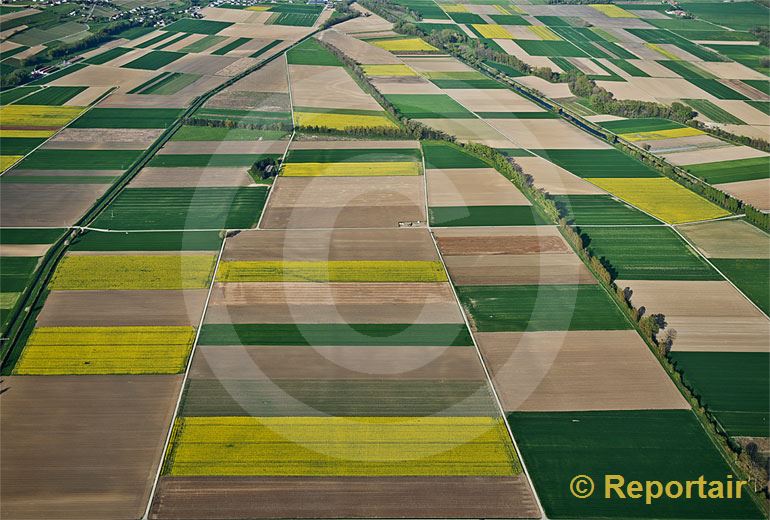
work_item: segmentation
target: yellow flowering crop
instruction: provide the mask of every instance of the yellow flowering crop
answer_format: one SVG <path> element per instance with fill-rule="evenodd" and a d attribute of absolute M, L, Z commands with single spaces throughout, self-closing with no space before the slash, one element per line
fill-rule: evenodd
<path fill-rule="evenodd" d="M 501 26 L 496 24 L 472 24 L 472 27 L 480 34 L 485 38 L 498 39 L 513 39 L 511 33 Z"/>
<path fill-rule="evenodd" d="M 24 157 L 22 156 L 12 156 L 4 155 L 0 157 L 0 172 L 4 171 L 12 166 Z"/>
<path fill-rule="evenodd" d="M 75 118 L 83 111 L 83 107 L 69 106 L 22 105 L 5 105 L 0 107 L 0 121 L 3 127 L 60 127 L 66 125 Z"/>
<path fill-rule="evenodd" d="M 417 73 L 412 69 L 406 65 L 402 64 L 389 65 L 379 64 L 375 64 L 371 65 L 362 65 L 362 69 L 367 75 L 374 76 L 417 76 Z"/>
<path fill-rule="evenodd" d="M 653 43 L 645 43 L 644 45 L 654 51 L 660 54 L 670 60 L 677 61 L 682 61 L 682 58 L 671 52 L 662 47 L 661 45 Z"/>
<path fill-rule="evenodd" d="M 618 6 L 611 4 L 590 4 L 590 8 L 591 7 L 600 12 L 611 18 L 638 18 L 638 16 Z"/>
<path fill-rule="evenodd" d="M 661 140 L 673 138 L 687 137 L 703 135 L 704 131 L 689 127 L 681 128 L 662 130 L 641 132 L 620 134 L 619 137 L 632 142 L 636 141 L 655 140 Z"/>
<path fill-rule="evenodd" d="M 449 13 L 465 13 L 469 12 L 468 8 L 464 5 L 460 4 L 449 4 L 443 3 L 438 5 L 446 12 Z"/>
<path fill-rule="evenodd" d="M 527 28 L 542 40 L 549 41 L 558 41 L 562 39 L 549 28 L 545 26 L 528 26 Z"/>
<path fill-rule="evenodd" d="M 259 5 L 255 5 L 257 6 L 252 6 L 246 7 L 246 10 L 253 11 L 257 11 L 261 12 L 264 11 L 268 11 L 271 7 L 272 6 Z"/>
<path fill-rule="evenodd" d="M 323 113 L 303 112 L 294 112 L 295 122 L 297 126 L 315 126 L 343 130 L 351 128 L 379 128 L 383 127 L 394 128 L 398 128 L 394 122 L 384 115 L 368 115 L 346 114 Z"/>
<path fill-rule="evenodd" d="M 331 261 L 323 262 L 301 261 L 225 261 L 220 263 L 216 281 L 225 282 L 440 282 L 447 281 L 447 276 L 442 264 L 437 261 Z"/>
<path fill-rule="evenodd" d="M 2 137 L 11 138 L 46 138 L 52 136 L 57 130 L 35 130 L 13 129 L 2 129 Z"/>
<path fill-rule="evenodd" d="M 394 52 L 427 51 L 437 51 L 438 49 L 423 40 L 419 38 L 405 38 L 401 39 L 392 39 L 375 41 L 369 42 L 374 45 L 386 50 Z"/>
<path fill-rule="evenodd" d="M 418 162 L 344 162 L 342 163 L 289 163 L 283 166 L 282 175 L 287 176 L 407 176 L 420 175 Z"/>

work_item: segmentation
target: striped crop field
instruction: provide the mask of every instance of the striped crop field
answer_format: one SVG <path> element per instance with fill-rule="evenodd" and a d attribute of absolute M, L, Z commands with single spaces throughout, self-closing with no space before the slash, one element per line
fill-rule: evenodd
<path fill-rule="evenodd" d="M 590 8 L 591 7 L 600 12 L 611 18 L 638 18 L 638 16 L 618 6 L 610 4 L 590 4 Z"/>
<path fill-rule="evenodd" d="M 225 261 L 220 263 L 216 279 L 220 282 L 442 282 L 447 281 L 447 276 L 442 264 L 437 261 L 331 261 L 323 262 L 301 261 Z"/>
<path fill-rule="evenodd" d="M 412 176 L 420 174 L 419 162 L 351 162 L 349 163 L 293 163 L 285 164 L 282 170 L 282 176 L 307 177 L 334 176 Z"/>
<path fill-rule="evenodd" d="M 674 138 L 689 137 L 706 134 L 704 132 L 695 128 L 686 127 L 680 128 L 632 133 L 621 134 L 618 136 L 630 142 L 652 140 L 661 140 Z"/>
<path fill-rule="evenodd" d="M 376 64 L 374 65 L 363 65 L 362 68 L 365 74 L 372 76 L 391 76 L 395 77 L 397 76 L 401 77 L 406 76 L 417 76 L 417 73 L 411 68 L 406 65 L 402 64 L 389 65 L 385 64 Z"/>
<path fill-rule="evenodd" d="M 485 38 L 502 39 L 513 39 L 513 35 L 503 27 L 499 25 L 493 24 L 472 24 L 472 27 L 480 34 Z"/>
<path fill-rule="evenodd" d="M 182 372 L 192 348 L 195 332 L 194 327 L 135 326 L 131 327 L 40 327 L 33 331 L 14 369 L 13 374 L 24 375 L 169 374 Z"/>
<path fill-rule="evenodd" d="M 180 289 L 208 288 L 216 259 L 214 255 L 155 255 L 151 256 L 133 255 L 75 255 L 65 257 L 60 264 L 50 284 L 51 290 L 85 290 Z"/>
<path fill-rule="evenodd" d="M 0 107 L 0 120 L 5 133 L 6 128 L 12 129 L 18 127 L 23 130 L 26 127 L 42 127 L 47 128 L 60 127 L 65 125 L 77 117 L 83 111 L 83 107 L 67 106 L 23 105 L 6 105 Z M 26 135 L 23 137 L 31 137 Z"/>
<path fill-rule="evenodd" d="M 295 123 L 297 126 L 304 127 L 313 126 L 341 130 L 356 128 L 398 128 L 396 124 L 385 115 L 345 114 L 327 113 L 305 112 L 300 111 L 294 113 Z"/>
<path fill-rule="evenodd" d="M 426 42 L 420 38 L 404 38 L 402 39 L 392 39 L 373 41 L 371 43 L 376 46 L 391 52 L 400 52 L 437 51 L 438 49 Z"/>
<path fill-rule="evenodd" d="M 542 40 L 549 41 L 558 41 L 563 40 L 559 36 L 546 26 L 528 26 L 528 29 Z"/>
<path fill-rule="evenodd" d="M 730 213 L 673 181 L 667 178 L 587 178 L 588 181 L 648 213 L 670 224 L 675 224 L 712 219 L 726 216 Z"/>
<path fill-rule="evenodd" d="M 165 469 L 173 476 L 210 476 L 217 475 L 240 476 L 512 476 L 522 472 L 502 419 L 490 417 L 186 417 L 177 419 Z"/>

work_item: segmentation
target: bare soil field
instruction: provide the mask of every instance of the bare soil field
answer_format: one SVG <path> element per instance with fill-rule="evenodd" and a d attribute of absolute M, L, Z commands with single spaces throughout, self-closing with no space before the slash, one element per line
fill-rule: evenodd
<path fill-rule="evenodd" d="M 2 249 L 0 252 L 0 257 L 4 256 L 9 257 L 40 257 L 44 255 L 50 247 L 50 244 L 3 244 Z"/>
<path fill-rule="evenodd" d="M 38 326 L 181 326 L 198 325 L 207 295 L 207 290 L 114 290 L 104 291 L 77 290 L 73 291 L 51 291 L 37 320 Z"/>
<path fill-rule="evenodd" d="M 237 23 L 246 23 L 250 22 L 254 15 L 259 13 L 254 11 L 233 9 L 214 7 L 206 7 L 200 10 L 205 20 L 219 21 Z"/>
<path fill-rule="evenodd" d="M 160 95 L 150 95 L 124 94 L 119 91 L 112 94 L 99 103 L 100 108 L 184 108 L 195 95 L 186 95 L 182 91 L 178 92 L 172 96 Z"/>
<path fill-rule="evenodd" d="M 311 107 L 356 109 L 365 110 L 382 110 L 381 106 L 368 94 L 361 89 L 343 67 L 333 66 L 307 65 L 289 65 L 289 72 L 293 102 L 296 106 Z"/>
<path fill-rule="evenodd" d="M 518 411 L 632 410 L 637 409 L 689 409 L 689 405 L 669 378 L 647 346 L 634 331 L 564 331 L 558 332 L 533 332 L 477 333 L 477 340 L 505 410 Z"/>
<path fill-rule="evenodd" d="M 474 70 L 452 57 L 441 58 L 429 57 L 404 57 L 402 61 L 417 72 L 468 72 Z"/>
<path fill-rule="evenodd" d="M 666 154 L 663 155 L 669 162 L 675 165 L 688 165 L 714 162 L 735 160 L 767 156 L 767 153 L 747 146 L 728 146 L 703 150 Z"/>
<path fill-rule="evenodd" d="M 248 174 L 245 167 L 230 168 L 226 167 L 185 167 L 181 168 L 145 167 L 131 183 L 132 188 L 146 187 L 155 188 L 178 187 L 212 187 L 245 186 L 253 185 L 254 181 Z"/>
<path fill-rule="evenodd" d="M 330 347 L 316 348 L 303 346 L 259 347 L 215 347 L 199 346 L 196 351 L 190 374 L 191 379 L 272 380 L 452 380 L 484 381 L 484 373 L 474 348 L 460 347 Z"/>
<path fill-rule="evenodd" d="M 393 24 L 362 6 L 357 3 L 351 6 L 353 9 L 366 15 L 366 16 L 355 18 L 342 23 L 336 26 L 335 29 L 349 34 L 356 33 L 378 31 L 386 31 L 392 29 Z"/>
<path fill-rule="evenodd" d="M 0 219 L 5 227 L 61 227 L 73 225 L 97 199 L 105 192 L 109 184 L 5 184 L 0 192 Z"/>
<path fill-rule="evenodd" d="M 678 331 L 673 346 L 674 351 L 703 351 L 766 352 L 770 348 L 767 339 L 770 334 L 770 320 L 757 309 L 727 282 L 713 281 L 617 281 L 619 287 L 630 286 L 633 291 L 632 302 L 637 307 L 644 306 L 651 312 L 664 314 L 669 327 Z"/>
<path fill-rule="evenodd" d="M 552 253 L 566 253 L 572 251 L 559 233 L 555 226 L 538 226 L 534 227 L 491 227 L 463 228 L 438 228 L 432 229 L 443 256 L 472 255 L 514 255 Z"/>
<path fill-rule="evenodd" d="M 392 518 L 538 518 L 539 513 L 526 478 L 522 475 L 517 477 L 330 477 L 238 478 L 216 477 L 194 478 L 162 478 L 150 517 L 154 519 L 185 519 L 194 516 L 204 517 L 214 515 L 221 519 L 254 517 L 261 518 L 295 518 L 304 517 L 327 518 L 363 517 Z"/>
<path fill-rule="evenodd" d="M 756 208 L 763 211 L 770 211 L 770 179 L 758 179 L 756 180 L 744 181 L 713 185 L 715 187 L 724 191 L 743 201 L 752 205 Z"/>
<path fill-rule="evenodd" d="M 167 429 L 171 421 L 182 378 L 178 376 L 110 376 L 4 377 L 0 411 L 0 425 L 3 441 L 0 445 L 3 463 L 0 469 L 3 485 L 0 491 L 0 514 L 3 518 L 26 519 L 50 518 L 107 520 L 142 517 L 153 479 L 161 457 Z"/>
<path fill-rule="evenodd" d="M 103 86 L 101 87 L 90 87 L 76 95 L 64 103 L 64 106 L 86 106 L 90 105 L 98 99 L 108 91 L 110 87 Z"/>
<path fill-rule="evenodd" d="M 511 112 L 545 112 L 541 108 L 529 101 L 509 90 L 505 89 L 449 89 L 444 92 L 457 101 L 468 109 L 475 112 L 496 112 L 500 111 Z"/>
<path fill-rule="evenodd" d="M 163 148 L 159 151 L 159 155 L 168 154 L 242 154 L 246 155 L 259 154 L 283 154 L 287 144 L 285 141 L 275 141 L 264 140 L 260 141 L 170 141 L 165 144 Z"/>
<path fill-rule="evenodd" d="M 358 228 L 373 228 L 396 227 L 406 223 L 410 226 L 424 226 L 426 219 L 425 212 L 422 206 L 397 205 L 391 206 L 379 206 L 373 207 L 350 206 L 315 208 L 304 207 L 298 208 L 272 208 L 265 215 L 262 226 L 267 229 L 311 229 L 337 227 Z"/>
<path fill-rule="evenodd" d="M 494 169 L 481 168 L 483 169 L 431 169 L 426 171 L 428 191 L 428 203 L 429 207 L 460 206 L 531 205 L 529 201 L 513 184 Z"/>
<path fill-rule="evenodd" d="M 757 126 L 745 125 L 723 124 L 725 125 L 720 125 L 722 129 L 728 132 L 756 139 L 767 139 L 768 135 L 770 135 L 770 126 L 765 126 L 759 125 Z"/>
<path fill-rule="evenodd" d="M 382 94 L 442 94 L 444 91 L 431 82 L 420 76 L 403 76 L 399 77 L 395 76 L 393 77 L 376 77 L 369 79 L 373 86 Z"/>
<path fill-rule="evenodd" d="M 606 194 L 605 191 L 562 168 L 540 157 L 517 157 L 516 162 L 523 168 L 525 173 L 533 177 L 535 186 L 543 189 L 549 193 L 555 195 L 583 195 Z"/>
<path fill-rule="evenodd" d="M 719 81 L 725 85 L 752 100 L 760 100 L 765 101 L 770 100 L 770 96 L 763 92 L 741 81 L 733 79 L 723 79 Z"/>
<path fill-rule="evenodd" d="M 767 80 L 767 76 L 744 65 L 733 61 L 726 62 L 698 62 L 697 66 L 720 78 L 745 79 Z"/>
<path fill-rule="evenodd" d="M 322 141 L 312 140 L 308 140 L 304 141 L 295 139 L 291 142 L 290 150 L 317 150 L 360 149 L 415 149 L 420 147 L 419 141 L 405 140 L 383 141 L 371 141 L 365 140 L 361 141 L 343 140 Z"/>
<path fill-rule="evenodd" d="M 267 93 L 252 91 L 230 91 L 226 90 L 213 97 L 210 101 L 206 103 L 206 108 L 223 108 L 250 109 L 271 112 L 291 112 L 289 93 Z"/>
<path fill-rule="evenodd" d="M 309 231 L 303 230 L 286 231 L 278 230 L 245 231 L 227 239 L 222 261 L 245 260 L 327 261 L 344 260 L 418 260 L 433 261 L 438 259 L 432 240 L 426 229 L 403 228 L 399 229 L 362 230 L 345 229 L 335 230 L 330 229 Z"/>
<path fill-rule="evenodd" d="M 770 238 L 756 227 L 743 221 L 737 220 L 720 221 L 708 222 L 677 226 L 678 231 L 685 235 L 706 257 L 713 258 L 770 258 Z"/>
<path fill-rule="evenodd" d="M 477 142 L 495 148 L 509 148 L 513 147 L 513 143 L 508 140 L 507 136 L 497 130 L 486 121 L 479 119 L 452 119 L 438 118 L 436 119 L 417 119 L 417 121 L 431 127 L 452 135 L 462 142 Z"/>
<path fill-rule="evenodd" d="M 708 135 L 695 135 L 697 136 L 678 137 L 666 139 L 659 139 L 640 141 L 633 143 L 639 146 L 649 145 L 649 152 L 660 154 L 675 152 L 701 150 L 715 148 L 725 148 L 725 142 L 714 138 Z"/>
<path fill-rule="evenodd" d="M 238 61 L 238 58 L 226 56 L 195 54 L 191 53 L 184 56 L 163 67 L 158 70 L 183 73 L 205 75 L 214 75 L 220 72 L 227 67 Z M 234 75 L 229 73 L 224 75 Z"/>
<path fill-rule="evenodd" d="M 401 64 L 400 60 L 390 52 L 352 37 L 338 30 L 333 29 L 322 32 L 318 39 L 332 45 L 341 51 L 355 61 L 361 64 Z"/>
<path fill-rule="evenodd" d="M 592 284 L 596 282 L 592 275 L 577 256 L 571 253 L 562 254 L 486 255 L 473 256 L 469 255 L 445 257 L 446 266 L 454 283 L 458 285 L 501 285 L 574 284 Z"/>
<path fill-rule="evenodd" d="M 144 83 L 153 77 L 157 75 L 157 71 L 122 68 L 105 65 L 89 65 L 89 66 L 66 75 L 49 82 L 53 86 L 77 86 L 88 85 L 92 87 L 110 87 L 114 86 L 119 87 L 121 91 L 128 91 Z"/>
<path fill-rule="evenodd" d="M 234 91 L 246 91 L 263 92 L 288 93 L 288 82 L 286 72 L 286 64 L 285 57 L 281 57 L 274 60 L 225 89 L 223 93 Z"/>
<path fill-rule="evenodd" d="M 531 149 L 609 149 L 609 145 L 572 126 L 567 123 L 557 119 L 491 119 L 487 121 L 505 136 L 520 147 Z"/>
<path fill-rule="evenodd" d="M 236 23 L 219 32 L 218 35 L 222 36 L 243 37 L 252 38 L 257 35 L 261 38 L 273 40 L 277 39 L 286 40 L 297 40 L 305 36 L 310 33 L 312 29 L 307 27 L 276 25 L 266 25 L 246 23 Z"/>
<path fill-rule="evenodd" d="M 77 149 L 144 149 L 148 147 L 158 138 L 163 131 L 162 129 L 95 129 L 65 128 L 45 143 L 44 148 Z"/>

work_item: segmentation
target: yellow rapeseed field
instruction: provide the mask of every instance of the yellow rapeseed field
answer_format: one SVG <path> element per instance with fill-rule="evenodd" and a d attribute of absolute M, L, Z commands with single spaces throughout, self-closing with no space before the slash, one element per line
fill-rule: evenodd
<path fill-rule="evenodd" d="M 4 171 L 12 166 L 17 162 L 23 158 L 23 156 L 12 156 L 4 155 L 0 157 L 0 172 Z"/>
<path fill-rule="evenodd" d="M 75 255 L 65 257 L 58 267 L 50 284 L 51 289 L 56 290 L 163 289 L 184 289 L 207 288 L 216 260 L 214 255 Z"/>
<path fill-rule="evenodd" d="M 397 125 L 385 115 L 365 115 L 324 113 L 302 112 L 294 112 L 296 126 L 313 126 L 343 130 L 353 128 L 380 128 L 384 127 L 391 128 L 397 128 Z"/>
<path fill-rule="evenodd" d="M 446 12 L 449 13 L 465 13 L 469 12 L 468 8 L 464 5 L 460 4 L 450 4 L 442 3 L 438 5 Z"/>
<path fill-rule="evenodd" d="M 2 129 L 2 137 L 11 138 L 46 138 L 51 136 L 57 131 L 53 130 L 31 130 L 9 129 Z"/>
<path fill-rule="evenodd" d="M 217 275 L 217 281 L 224 282 L 440 282 L 447 281 L 447 276 L 442 264 L 437 261 L 331 261 L 323 262 L 301 261 L 225 261 L 220 263 Z"/>
<path fill-rule="evenodd" d="M 619 137 L 632 142 L 636 141 L 655 140 L 661 140 L 673 138 L 688 137 L 702 135 L 705 133 L 704 132 L 695 128 L 687 127 L 682 128 L 641 132 L 620 134 Z"/>
<path fill-rule="evenodd" d="M 542 40 L 549 41 L 560 41 L 561 39 L 558 35 L 554 33 L 551 29 L 545 26 L 528 26 L 527 28 Z"/>
<path fill-rule="evenodd" d="M 670 179 L 662 178 L 591 178 L 585 179 L 590 182 L 668 223 L 675 224 L 705 220 L 726 216 L 730 213 Z"/>
<path fill-rule="evenodd" d="M 362 69 L 367 75 L 374 76 L 417 76 L 417 73 L 412 69 L 406 65 L 402 64 L 388 65 L 372 64 L 374 65 L 362 65 Z"/>
<path fill-rule="evenodd" d="M 291 163 L 283 165 L 282 176 L 378 176 L 410 176 L 419 175 L 420 171 L 418 163 L 414 162 L 347 162 L 343 163 Z"/>
<path fill-rule="evenodd" d="M 170 474 L 177 476 L 231 475 L 236 476 L 512 476 L 521 472 L 520 467 L 502 419 L 487 417 L 186 417 L 177 419 L 177 428 L 170 454 Z"/>
<path fill-rule="evenodd" d="M 5 105 L 0 107 L 0 121 L 3 127 L 60 127 L 65 125 L 74 119 L 83 111 L 83 107 L 69 106 L 20 105 Z"/>
<path fill-rule="evenodd" d="M 472 26 L 482 37 L 494 39 L 513 39 L 511 33 L 501 26 L 496 24 L 472 24 Z"/>
<path fill-rule="evenodd" d="M 14 369 L 14 374 L 25 375 L 108 374 L 173 374 L 183 371 L 192 346 L 196 331 L 193 327 L 136 326 L 132 327 L 41 327 L 34 329 Z"/>
<path fill-rule="evenodd" d="M 374 45 L 386 50 L 394 52 L 403 51 L 401 52 L 422 51 L 437 51 L 438 49 L 423 40 L 419 38 L 405 38 L 401 39 L 392 39 L 375 41 L 369 42 Z"/>
<path fill-rule="evenodd" d="M 590 8 L 591 7 L 600 12 L 611 18 L 638 18 L 638 16 L 622 8 L 615 5 L 609 4 L 590 4 Z"/>
<path fill-rule="evenodd" d="M 246 10 L 253 11 L 268 11 L 271 7 L 272 6 L 257 5 L 256 6 L 252 6 L 246 7 Z"/>
<path fill-rule="evenodd" d="M 511 13 L 509 10 L 504 7 L 500 5 L 495 5 L 494 7 L 500 14 L 505 15 L 510 15 Z"/>

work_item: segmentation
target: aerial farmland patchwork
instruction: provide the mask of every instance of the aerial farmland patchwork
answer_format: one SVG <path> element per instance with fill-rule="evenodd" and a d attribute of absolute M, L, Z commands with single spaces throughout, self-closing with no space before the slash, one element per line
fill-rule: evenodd
<path fill-rule="evenodd" d="M 770 12 L 766 1 L 400 0 L 235 0 L 89 3 L 69 1 L 0 3 L 0 516 L 4 519 L 492 519 L 764 519 L 770 510 Z"/>

